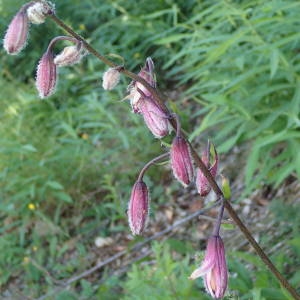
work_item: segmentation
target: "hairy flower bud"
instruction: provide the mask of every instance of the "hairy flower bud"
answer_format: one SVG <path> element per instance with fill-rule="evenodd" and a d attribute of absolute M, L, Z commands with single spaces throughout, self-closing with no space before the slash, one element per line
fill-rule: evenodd
<path fill-rule="evenodd" d="M 142 98 L 139 102 L 138 108 L 144 119 L 145 123 L 149 129 L 156 138 L 161 138 L 167 135 L 170 131 L 170 126 L 167 114 L 150 98 Z"/>
<path fill-rule="evenodd" d="M 131 230 L 134 235 L 140 235 L 143 231 L 146 225 L 148 219 L 149 209 L 149 196 L 148 189 L 146 185 L 143 181 L 137 181 L 134 185 L 132 189 L 131 195 L 128 207 L 128 217 L 129 225 Z"/>
<path fill-rule="evenodd" d="M 148 89 L 142 84 L 139 82 L 133 82 L 131 86 L 131 92 L 130 96 L 131 100 L 131 104 L 132 108 L 135 113 L 140 113 L 140 111 L 138 107 L 139 103 L 139 101 L 145 98 L 146 97 L 151 99 L 152 95 Z M 148 84 L 154 88 L 156 87 L 156 81 L 154 71 L 154 64 L 151 58 L 149 57 L 148 57 L 144 66 L 138 74 L 138 76 L 144 79 Z"/>
<path fill-rule="evenodd" d="M 109 68 L 103 75 L 103 81 L 102 85 L 104 90 L 112 90 L 118 83 L 120 79 L 120 71 L 117 69 L 119 68 Z"/>
<path fill-rule="evenodd" d="M 27 15 L 30 22 L 34 24 L 41 24 L 45 22 L 46 16 L 54 12 L 54 6 L 53 4 L 46 1 L 41 1 L 43 2 L 37 2 L 30 6 L 27 10 Z"/>
<path fill-rule="evenodd" d="M 211 236 L 208 241 L 205 257 L 200 267 L 193 272 L 189 278 L 193 280 L 203 275 L 204 280 L 204 284 L 208 293 L 215 299 L 219 299 L 223 297 L 227 288 L 228 274 L 227 266 L 226 262 L 224 245 L 221 238 L 218 234 L 217 236 Z"/>
<path fill-rule="evenodd" d="M 138 76 L 142 77 L 149 85 L 155 88 L 156 86 L 156 80 L 154 72 L 154 63 L 150 56 L 146 60 L 145 66 L 144 66 L 138 74 Z M 150 91 L 140 83 L 136 81 L 136 85 L 137 89 L 141 90 L 146 97 L 150 97 L 151 95 Z"/>
<path fill-rule="evenodd" d="M 209 144 L 207 149 L 205 153 L 202 156 L 202 160 L 205 165 L 208 169 L 213 177 L 215 178 L 217 173 L 218 165 L 218 156 L 215 148 L 213 144 Z M 196 171 L 196 179 L 195 181 L 197 190 L 200 195 L 204 197 L 207 196 L 211 189 L 211 187 L 207 179 L 199 168 L 197 168 Z M 212 160 L 214 161 L 211 165 L 210 161 Z"/>
<path fill-rule="evenodd" d="M 194 175 L 194 171 L 191 153 L 190 152 L 190 148 L 188 142 L 183 138 L 177 135 L 173 140 L 170 152 L 171 165 L 173 173 L 176 179 L 183 184 L 184 188 L 185 187 L 190 184 L 193 180 Z"/>
<path fill-rule="evenodd" d="M 55 64 L 54 63 L 54 56 L 52 51 L 48 49 L 45 54 L 41 58 L 37 68 L 36 82 L 36 86 L 38 90 L 40 98 L 45 98 L 49 96 L 54 92 L 57 80 L 57 68 Z"/>
<path fill-rule="evenodd" d="M 55 56 L 54 61 L 55 65 L 56 65 L 59 67 L 63 67 L 72 65 L 78 63 L 84 55 L 84 51 L 82 45 L 82 43 L 77 44 L 79 45 L 68 46 L 64 48 L 62 52 Z"/>
<path fill-rule="evenodd" d="M 6 33 L 4 38 L 3 45 L 8 54 L 15 55 L 17 54 L 25 47 L 28 35 L 29 27 L 28 16 L 27 18 L 26 10 L 27 6 L 25 4 L 18 12 L 14 17 L 9 25 Z"/>

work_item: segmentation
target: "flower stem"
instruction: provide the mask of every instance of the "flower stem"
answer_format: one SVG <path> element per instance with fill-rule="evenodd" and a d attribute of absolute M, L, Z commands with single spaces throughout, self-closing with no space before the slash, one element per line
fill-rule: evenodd
<path fill-rule="evenodd" d="M 219 209 L 219 211 L 217 219 L 215 223 L 215 225 L 213 231 L 213 235 L 215 236 L 219 236 L 220 227 L 221 225 L 224 212 L 224 200 L 222 197 L 221 205 Z"/>
<path fill-rule="evenodd" d="M 300 300 L 300 296 L 297 292 L 288 282 L 272 263 L 268 257 L 255 240 L 250 232 L 241 220 L 229 202 L 225 200 L 224 205 L 229 214 L 243 233 L 256 252 L 269 269 L 276 277 L 282 285 L 296 300 Z M 62 28 L 72 36 L 81 41 L 86 49 L 104 63 L 111 67 L 117 67 L 117 65 L 102 55 L 83 38 L 79 35 L 70 27 L 66 24 L 53 13 L 49 16 L 58 26 Z M 170 116 L 170 113 L 156 88 L 154 88 L 139 76 L 124 68 L 119 71 L 136 82 L 137 81 L 150 91 L 157 103 L 161 108 L 164 111 Z M 190 144 L 193 157 L 196 164 L 207 179 L 216 195 L 224 198 L 221 190 L 205 165 L 194 149 Z M 142 177 L 147 168 L 153 163 L 153 161 L 145 166 L 141 172 L 139 178 Z M 170 122 L 174 129 L 178 128 L 175 120 L 171 118 Z M 162 154 L 166 156 L 168 154 Z"/>
<path fill-rule="evenodd" d="M 148 162 L 142 169 L 138 177 L 138 180 L 136 181 L 142 181 L 144 174 L 150 166 L 159 161 L 169 156 L 169 153 L 164 153 Z"/>

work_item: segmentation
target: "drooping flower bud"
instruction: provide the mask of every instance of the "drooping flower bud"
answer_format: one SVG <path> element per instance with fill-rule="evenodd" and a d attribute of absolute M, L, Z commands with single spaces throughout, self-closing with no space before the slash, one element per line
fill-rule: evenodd
<path fill-rule="evenodd" d="M 164 137 L 170 132 L 171 128 L 168 114 L 154 99 L 151 93 L 144 85 L 139 82 L 132 82 L 129 87 L 130 93 L 129 97 L 130 99 L 132 108 L 134 113 L 142 114 L 145 122 L 150 131 L 152 132 L 155 137 L 160 138 Z M 145 65 L 142 69 L 138 74 L 141 77 L 151 86 L 154 88 L 156 87 L 156 81 L 154 71 L 154 64 L 151 58 L 149 56 L 146 61 Z"/>
<path fill-rule="evenodd" d="M 227 266 L 226 262 L 224 245 L 221 238 L 218 234 L 217 236 L 211 236 L 208 241 L 207 247 L 204 259 L 200 267 L 193 272 L 189 278 L 193 280 L 203 275 L 204 280 L 204 284 L 208 293 L 215 299 L 219 299 L 223 297 L 227 288 L 228 274 Z"/>
<path fill-rule="evenodd" d="M 167 114 L 150 98 L 143 98 L 139 101 L 138 108 L 144 119 L 145 123 L 149 129 L 156 138 L 161 138 L 165 136 L 169 133 L 171 128 Z"/>
<path fill-rule="evenodd" d="M 119 68 L 109 68 L 103 75 L 103 81 L 102 85 L 104 90 L 111 90 L 119 83 L 120 77 L 120 71 L 117 69 Z"/>
<path fill-rule="evenodd" d="M 78 45 L 74 45 L 65 47 L 62 52 L 55 56 L 54 61 L 55 64 L 59 67 L 63 67 L 72 65 L 77 63 L 81 60 L 85 53 L 85 51 L 83 47 L 81 42 L 79 42 Z"/>
<path fill-rule="evenodd" d="M 149 209 L 149 196 L 148 189 L 146 185 L 143 181 L 139 180 L 134 184 L 132 190 L 131 195 L 128 207 L 128 217 L 129 225 L 133 235 L 140 235 L 143 231 L 146 225 L 148 219 Z"/>
<path fill-rule="evenodd" d="M 202 156 L 202 160 L 210 172 L 213 177 L 215 178 L 217 174 L 218 164 L 218 156 L 215 148 L 213 144 L 208 143 L 208 146 L 206 151 Z M 196 171 L 196 179 L 195 181 L 197 190 L 200 195 L 204 197 L 207 196 L 211 189 L 211 187 L 207 179 L 199 168 L 197 168 Z M 213 163 L 210 162 L 213 161 Z"/>
<path fill-rule="evenodd" d="M 144 66 L 138 74 L 138 76 L 142 77 L 149 85 L 155 88 L 156 86 L 156 80 L 154 70 L 154 63 L 150 56 L 148 57 Z M 150 91 L 140 83 L 136 81 L 136 85 L 137 89 L 141 90 L 146 97 L 150 97 L 151 95 Z"/>
<path fill-rule="evenodd" d="M 4 39 L 3 44 L 4 48 L 8 54 L 15 55 L 17 54 L 25 47 L 28 35 L 29 28 L 29 24 L 28 19 L 26 12 L 28 5 L 24 5 L 18 12 L 14 17 L 9 25 L 6 33 Z"/>
<path fill-rule="evenodd" d="M 192 158 L 189 145 L 187 141 L 183 138 L 177 135 L 173 140 L 170 152 L 171 165 L 173 173 L 176 179 L 183 184 L 184 188 L 188 185 L 193 181 L 194 173 Z"/>
<path fill-rule="evenodd" d="M 139 82 L 133 82 L 131 86 L 130 87 L 131 91 L 130 95 L 131 101 L 131 105 L 134 113 L 140 113 L 140 111 L 138 107 L 138 101 L 146 97 L 151 99 L 152 95 L 148 89 L 142 84 Z M 156 81 L 154 71 L 154 64 L 151 58 L 149 57 L 148 57 L 144 66 L 138 74 L 138 76 L 139 76 L 145 80 L 149 85 L 155 88 L 156 86 Z"/>
<path fill-rule="evenodd" d="M 52 50 L 48 48 L 48 49 L 45 54 L 41 58 L 37 68 L 36 81 L 36 86 L 38 91 L 41 98 L 45 98 L 53 94 L 57 81 L 57 68 L 55 64 L 54 63 L 54 56 Z"/>
<path fill-rule="evenodd" d="M 45 22 L 46 16 L 54 12 L 54 4 L 51 3 L 46 1 L 41 1 L 43 2 L 37 2 L 30 6 L 27 10 L 27 15 L 30 22 L 34 24 L 41 24 Z"/>

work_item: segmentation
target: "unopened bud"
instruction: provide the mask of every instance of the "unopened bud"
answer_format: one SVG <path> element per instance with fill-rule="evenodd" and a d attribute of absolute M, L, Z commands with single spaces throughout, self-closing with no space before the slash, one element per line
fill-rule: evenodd
<path fill-rule="evenodd" d="M 193 280 L 203 275 L 205 287 L 207 291 L 213 298 L 218 299 L 223 298 L 227 287 L 228 275 L 228 271 L 226 262 L 224 245 L 221 238 L 218 234 L 217 236 L 211 236 L 208 241 L 207 247 L 204 259 L 200 267 L 193 272 L 189 278 Z"/>
<path fill-rule="evenodd" d="M 54 63 L 59 67 L 63 67 L 72 65 L 78 63 L 84 55 L 84 53 L 83 48 L 81 43 L 77 44 L 79 45 L 68 46 L 64 48 L 62 52 L 57 55 L 54 59 Z"/>
<path fill-rule="evenodd" d="M 223 176 L 222 177 L 222 181 L 221 186 L 222 184 L 222 190 L 224 197 L 224 199 L 229 200 L 231 197 L 231 190 L 228 178 L 227 178 Z"/>
<path fill-rule="evenodd" d="M 143 99 L 144 97 L 151 98 L 152 96 L 151 92 L 142 84 L 137 81 L 132 83 L 131 82 L 130 89 L 131 92 L 129 96 L 131 99 L 131 105 L 134 113 L 140 113 L 139 107 L 139 100 Z M 149 57 L 148 57 L 144 66 L 138 74 L 138 76 L 144 79 L 148 84 L 154 88 L 156 87 L 156 80 L 154 70 L 154 64 L 153 60 Z M 141 93 L 139 91 L 140 89 Z"/>
<path fill-rule="evenodd" d="M 165 136 L 169 133 L 171 128 L 167 114 L 156 104 L 152 98 L 142 98 L 139 100 L 138 109 L 139 111 L 142 115 L 144 119 L 145 123 L 149 129 L 156 138 L 161 138 Z"/>
<path fill-rule="evenodd" d="M 202 155 L 202 160 L 205 165 L 208 169 L 213 177 L 215 178 L 217 173 L 218 165 L 218 156 L 215 148 L 214 145 L 209 143 L 207 151 Z M 196 179 L 195 181 L 197 189 L 199 194 L 204 197 L 207 196 L 211 189 L 211 187 L 207 179 L 200 169 L 198 168 L 197 167 L 196 174 Z M 211 160 L 213 160 L 213 162 L 211 165 Z"/>
<path fill-rule="evenodd" d="M 42 57 L 38 65 L 37 69 L 36 82 L 36 86 L 38 90 L 40 98 L 45 98 L 49 96 L 54 92 L 57 80 L 57 68 L 55 64 L 54 63 L 54 58 L 53 53 L 51 50 L 47 50 L 45 54 Z"/>
<path fill-rule="evenodd" d="M 149 196 L 148 189 L 146 185 L 143 181 L 137 181 L 134 185 L 132 189 L 131 195 L 128 207 L 128 217 L 129 225 L 133 235 L 140 235 L 143 231 L 146 225 L 148 219 L 149 209 Z"/>
<path fill-rule="evenodd" d="M 6 33 L 4 38 L 3 45 L 8 54 L 15 55 L 17 54 L 25 47 L 28 35 L 29 26 L 28 19 L 26 12 L 26 6 L 23 6 L 14 17 L 9 25 Z"/>
<path fill-rule="evenodd" d="M 182 183 L 184 187 L 190 184 L 193 180 L 194 175 L 194 171 L 192 159 L 189 145 L 187 141 L 183 138 L 177 135 L 173 140 L 170 152 L 171 166 L 175 177 L 178 181 Z"/>
<path fill-rule="evenodd" d="M 119 83 L 120 77 L 120 71 L 117 69 L 119 68 L 109 68 L 103 75 L 103 81 L 102 85 L 104 90 L 111 90 Z"/>
<path fill-rule="evenodd" d="M 37 2 L 30 6 L 27 10 L 27 15 L 30 22 L 34 24 L 41 24 L 45 22 L 46 16 L 54 12 L 54 6 L 52 3 L 45 1 L 41 1 L 43 2 Z"/>

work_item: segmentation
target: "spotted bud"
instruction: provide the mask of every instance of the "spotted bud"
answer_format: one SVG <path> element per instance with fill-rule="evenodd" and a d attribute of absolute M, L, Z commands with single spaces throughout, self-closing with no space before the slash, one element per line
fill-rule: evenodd
<path fill-rule="evenodd" d="M 134 185 L 132 189 L 131 195 L 128 207 L 128 217 L 129 225 L 133 235 L 140 235 L 143 231 L 146 225 L 148 219 L 149 211 L 149 196 L 148 189 L 146 185 L 143 181 L 137 181 Z"/>
<path fill-rule="evenodd" d="M 34 24 L 41 24 L 45 22 L 46 16 L 54 12 L 54 4 L 51 3 L 46 1 L 41 1 L 43 2 L 37 2 L 30 6 L 27 10 L 27 15 L 30 22 Z"/>
<path fill-rule="evenodd" d="M 103 81 L 102 85 L 104 90 L 111 90 L 119 83 L 120 77 L 120 71 L 117 69 L 119 68 L 109 68 L 103 75 Z"/>
<path fill-rule="evenodd" d="M 205 165 L 208 169 L 213 177 L 215 178 L 217 174 L 218 164 L 218 156 L 215 148 L 213 144 L 208 143 L 208 146 L 206 151 L 202 156 L 202 160 Z M 207 179 L 199 168 L 197 168 L 196 171 L 196 179 L 195 181 L 198 193 L 203 197 L 207 196 L 211 189 L 211 187 Z M 212 163 L 210 162 L 213 161 Z"/>
<path fill-rule="evenodd" d="M 24 5 L 18 12 L 14 17 L 9 25 L 6 33 L 4 39 L 3 44 L 4 48 L 8 54 L 15 55 L 17 54 L 25 47 L 28 35 L 29 28 L 29 24 L 28 19 L 26 12 L 27 5 Z"/>
<path fill-rule="evenodd" d="M 55 56 L 54 61 L 55 65 L 57 65 L 59 67 L 63 67 L 72 65 L 77 63 L 81 60 L 85 53 L 81 42 L 79 42 L 78 45 L 68 46 L 64 48 L 62 52 Z"/>
<path fill-rule="evenodd" d="M 54 57 L 53 53 L 49 48 L 41 58 L 37 68 L 36 82 L 36 86 L 38 91 L 41 98 L 45 98 L 53 94 L 57 81 L 57 68 L 55 64 L 54 63 Z"/>
<path fill-rule="evenodd" d="M 170 157 L 172 170 L 175 177 L 185 188 L 188 185 L 193 181 L 194 173 L 192 158 L 189 145 L 187 141 L 183 138 L 177 135 L 173 140 L 172 145 L 170 151 Z"/>

